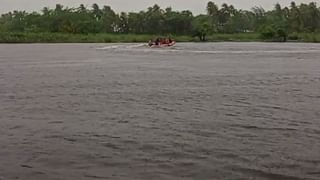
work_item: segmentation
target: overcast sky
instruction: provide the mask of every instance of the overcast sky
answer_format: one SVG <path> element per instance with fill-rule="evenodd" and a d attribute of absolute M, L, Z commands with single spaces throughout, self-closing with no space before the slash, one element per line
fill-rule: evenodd
<path fill-rule="evenodd" d="M 191 11 L 196 14 L 205 13 L 205 9 L 206 5 L 209 0 L 0 0 L 0 13 L 3 13 L 14 10 L 39 11 L 44 7 L 54 7 L 58 3 L 65 5 L 69 7 L 78 7 L 78 5 L 82 3 L 90 7 L 94 3 L 101 5 L 109 5 L 117 12 L 123 11 L 127 12 L 132 11 L 138 11 L 143 10 L 152 5 L 156 3 L 162 7 L 166 7 L 171 6 L 175 10 L 183 10 L 187 9 Z M 292 0 L 214 0 L 214 2 L 220 5 L 225 2 L 234 6 L 239 9 L 249 9 L 255 6 L 261 6 L 267 10 L 272 9 L 274 5 L 278 2 L 282 5 L 288 6 Z M 318 5 L 320 5 L 320 0 L 294 0 L 298 5 L 302 2 L 306 3 L 311 2 L 317 2 Z"/>

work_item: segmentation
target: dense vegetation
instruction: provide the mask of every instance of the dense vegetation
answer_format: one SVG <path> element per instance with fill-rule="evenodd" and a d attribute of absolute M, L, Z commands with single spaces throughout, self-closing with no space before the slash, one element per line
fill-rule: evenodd
<path fill-rule="evenodd" d="M 70 8 L 57 4 L 54 9 L 44 8 L 40 13 L 36 12 L 28 13 L 24 11 L 16 11 L 3 14 L 0 18 L 0 42 L 40 42 L 44 41 L 53 42 L 58 42 L 62 41 L 71 42 L 120 42 L 133 41 L 137 42 L 144 41 L 154 35 L 169 35 L 177 37 L 183 41 L 189 41 L 194 40 L 190 37 L 197 37 L 199 41 L 234 40 L 254 40 L 261 39 L 277 41 L 295 40 L 316 41 L 320 41 L 319 35 L 316 33 L 320 32 L 320 8 L 314 3 L 296 5 L 293 1 L 289 7 L 281 7 L 280 4 L 276 4 L 273 10 L 266 11 L 261 7 L 254 7 L 250 11 L 238 9 L 231 5 L 223 4 L 219 8 L 215 3 L 210 1 L 207 5 L 207 14 L 203 14 L 195 16 L 189 10 L 181 11 L 175 11 L 171 8 L 162 9 L 157 4 L 144 11 L 127 13 L 123 12 L 116 14 L 109 5 L 101 8 L 96 4 L 92 4 L 92 8 L 88 8 L 81 4 L 78 8 Z"/>

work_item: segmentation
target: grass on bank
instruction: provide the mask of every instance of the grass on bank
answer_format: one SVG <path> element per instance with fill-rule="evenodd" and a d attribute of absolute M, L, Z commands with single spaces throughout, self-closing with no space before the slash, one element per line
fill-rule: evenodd
<path fill-rule="evenodd" d="M 54 33 L 32 33 L 0 32 L 0 43 L 118 43 L 141 42 L 147 42 L 151 39 L 154 39 L 158 35 L 148 35 L 126 34 L 76 34 Z M 228 41 L 259 41 L 259 34 L 249 33 L 244 33 L 242 34 L 218 34 L 207 36 L 207 41 L 211 42 Z M 179 42 L 199 42 L 198 37 L 186 36 L 171 36 Z"/>
<path fill-rule="evenodd" d="M 288 36 L 288 40 L 290 41 L 305 42 L 310 42 L 319 43 L 320 41 L 320 32 L 318 33 L 293 33 Z"/>
<path fill-rule="evenodd" d="M 77 34 L 55 33 L 17 33 L 7 32 L 5 33 L 0 33 L 0 42 L 3 43 L 101 43 L 132 42 L 145 42 L 149 40 L 152 36 L 148 35 L 130 35 L 132 34 L 125 35 L 103 34 Z"/>
<path fill-rule="evenodd" d="M 212 42 L 228 41 L 241 42 L 248 42 L 261 41 L 261 40 L 258 33 L 237 33 L 235 34 L 215 34 L 207 36 L 207 41 Z"/>
<path fill-rule="evenodd" d="M 54 33 L 28 33 L 4 32 L 0 32 L 0 43 L 114 43 L 147 42 L 151 39 L 154 39 L 158 35 L 148 35 L 126 34 L 76 34 Z M 208 42 L 234 41 L 235 42 L 258 42 L 265 41 L 260 38 L 260 34 L 256 33 L 240 33 L 236 34 L 216 34 L 207 36 L 206 38 Z M 288 41 L 307 42 L 320 42 L 320 33 L 293 33 L 288 36 Z M 179 42 L 199 42 L 199 39 L 197 37 L 185 36 L 171 36 Z"/>
<path fill-rule="evenodd" d="M 77 34 L 55 33 L 28 33 L 0 32 L 0 43 L 126 43 L 139 42 L 143 43 L 147 42 L 151 39 L 154 39 L 158 35 L 148 35 L 126 34 Z M 187 36 L 174 36 L 173 38 L 181 42 L 189 42 L 194 41 L 194 38 Z"/>

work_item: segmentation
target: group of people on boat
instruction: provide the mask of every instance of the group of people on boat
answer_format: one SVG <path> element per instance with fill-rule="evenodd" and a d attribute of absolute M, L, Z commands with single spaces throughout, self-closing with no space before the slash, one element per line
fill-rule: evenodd
<path fill-rule="evenodd" d="M 150 47 L 157 46 L 164 46 L 162 45 L 169 46 L 174 45 L 175 41 L 169 37 L 170 38 L 156 38 L 154 41 L 150 40 L 148 44 Z"/>

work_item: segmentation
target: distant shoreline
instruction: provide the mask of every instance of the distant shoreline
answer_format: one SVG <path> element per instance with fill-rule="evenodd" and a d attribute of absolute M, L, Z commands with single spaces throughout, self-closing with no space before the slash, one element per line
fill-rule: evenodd
<path fill-rule="evenodd" d="M 162 35 L 154 35 L 132 34 L 105 34 L 101 33 L 95 34 L 79 34 L 57 33 L 36 33 L 14 32 L 0 32 L 0 43 L 145 43 L 152 39 L 153 39 Z M 218 34 L 208 35 L 205 42 L 279 42 L 276 40 L 265 40 L 261 39 L 258 33 L 238 33 L 236 34 Z M 320 43 L 320 33 L 300 33 L 298 34 L 289 34 L 287 42 L 307 42 Z M 201 42 L 197 37 L 187 36 L 171 36 L 178 42 Z"/>

